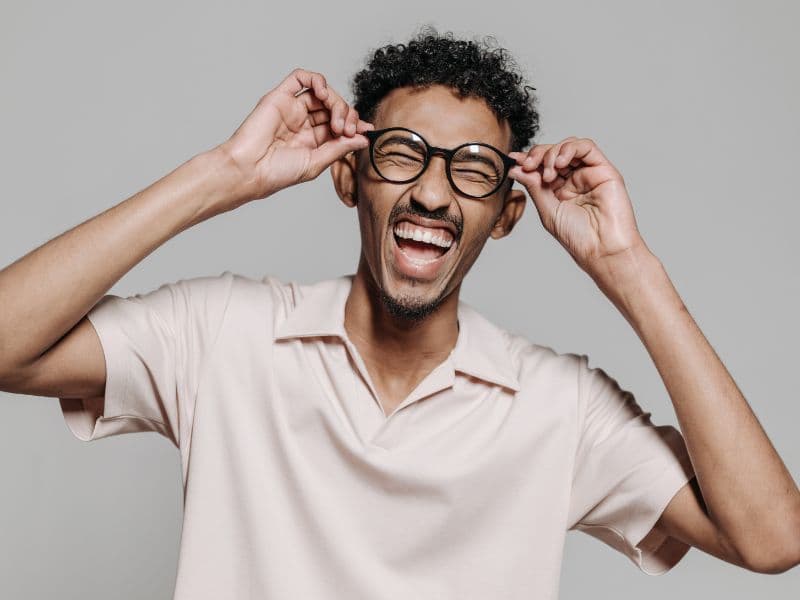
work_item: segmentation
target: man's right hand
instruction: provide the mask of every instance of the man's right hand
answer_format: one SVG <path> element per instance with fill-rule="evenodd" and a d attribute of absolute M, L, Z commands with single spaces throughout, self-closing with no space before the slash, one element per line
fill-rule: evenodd
<path fill-rule="evenodd" d="M 62 234 L 0 270 L 0 390 L 23 394 L 79 398 L 102 396 L 106 380 L 104 354 L 99 337 L 86 316 L 88 312 L 126 272 L 176 234 L 197 223 L 291 185 L 313 179 L 338 158 L 369 145 L 362 133 L 374 127 L 360 120 L 355 110 L 327 85 L 323 75 L 298 69 L 265 96 L 230 138 L 210 151 L 201 153 L 126 200 Z"/>
<path fill-rule="evenodd" d="M 263 198 L 291 185 L 314 179 L 337 159 L 352 151 L 367 148 L 368 140 L 362 133 L 375 127 L 360 119 L 357 111 L 348 105 L 340 95 L 327 85 L 325 77 L 321 74 L 297 68 L 275 88 L 262 97 L 253 110 L 230 138 L 219 146 L 235 163 L 241 175 L 245 198 L 237 198 L 237 204 Z"/>

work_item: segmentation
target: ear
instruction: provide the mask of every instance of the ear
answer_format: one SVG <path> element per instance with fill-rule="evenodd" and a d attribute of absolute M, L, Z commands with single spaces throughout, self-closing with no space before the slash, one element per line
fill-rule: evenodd
<path fill-rule="evenodd" d="M 509 234 L 522 215 L 526 204 L 526 193 L 522 190 L 514 189 L 510 189 L 506 194 L 505 203 L 490 233 L 492 239 L 499 239 Z"/>
<path fill-rule="evenodd" d="M 336 192 L 342 202 L 347 206 L 353 208 L 357 203 L 357 158 L 356 151 L 347 154 L 343 157 L 338 159 L 331 164 L 330 170 Z"/>

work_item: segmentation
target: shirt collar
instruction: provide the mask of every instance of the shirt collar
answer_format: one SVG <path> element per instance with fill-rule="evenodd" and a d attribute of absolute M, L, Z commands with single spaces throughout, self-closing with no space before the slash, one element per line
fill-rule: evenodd
<path fill-rule="evenodd" d="M 459 301 L 458 310 L 459 332 L 456 344 L 450 356 L 454 370 L 516 391 L 520 389 L 510 351 L 508 334 L 500 329 L 463 301 Z M 276 327 L 275 340 L 308 337 L 335 336 L 347 340 L 344 324 L 345 305 L 354 275 L 346 275 L 305 286 L 299 286 L 302 291 L 302 295 L 283 322 Z"/>

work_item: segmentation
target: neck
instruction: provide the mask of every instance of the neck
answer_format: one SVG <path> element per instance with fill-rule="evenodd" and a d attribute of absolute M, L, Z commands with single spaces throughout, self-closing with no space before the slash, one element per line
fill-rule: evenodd
<path fill-rule="evenodd" d="M 460 284 L 445 298 L 435 311 L 418 321 L 409 321 L 398 318 L 391 314 L 384 305 L 377 286 L 363 258 L 359 263 L 345 307 L 345 328 L 349 337 L 356 346 L 364 359 L 372 364 L 386 375 L 403 375 L 411 377 L 422 372 L 427 372 L 447 358 L 455 345 L 458 335 L 457 307 Z"/>

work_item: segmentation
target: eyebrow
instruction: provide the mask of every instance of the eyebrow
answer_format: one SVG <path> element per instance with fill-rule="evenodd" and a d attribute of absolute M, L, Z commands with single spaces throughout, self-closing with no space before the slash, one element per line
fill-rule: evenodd
<path fill-rule="evenodd" d="M 492 167 L 497 172 L 497 166 L 495 162 L 484 156 L 478 155 L 472 155 L 469 160 L 472 161 L 477 161 L 482 162 Z M 455 162 L 461 162 L 460 160 Z"/>
<path fill-rule="evenodd" d="M 425 148 L 422 143 L 408 138 L 400 135 L 396 135 L 391 137 L 383 143 L 390 142 L 396 142 L 414 149 L 421 150 Z"/>

